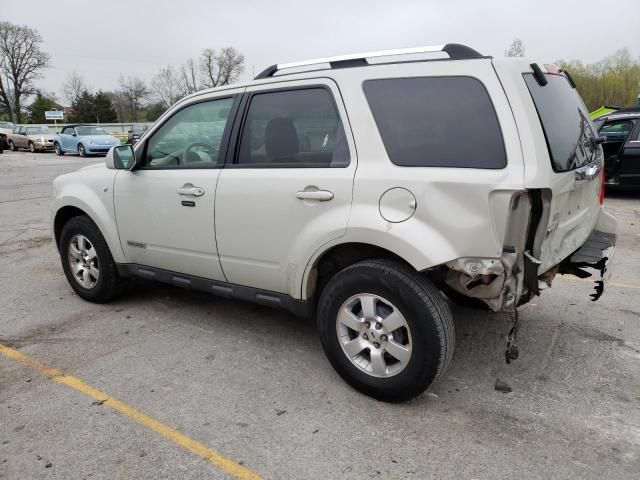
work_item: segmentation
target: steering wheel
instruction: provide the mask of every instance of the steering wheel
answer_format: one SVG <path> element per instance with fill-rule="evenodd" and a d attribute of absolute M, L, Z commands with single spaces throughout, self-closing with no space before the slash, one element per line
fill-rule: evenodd
<path fill-rule="evenodd" d="M 217 161 L 217 153 L 218 149 L 212 145 L 204 142 L 193 142 L 186 147 L 184 151 L 183 158 L 183 163 L 187 164 L 188 163 L 202 162 L 204 161 L 197 152 L 191 151 L 197 147 L 202 147 L 208 154 L 211 158 L 214 163 Z"/>

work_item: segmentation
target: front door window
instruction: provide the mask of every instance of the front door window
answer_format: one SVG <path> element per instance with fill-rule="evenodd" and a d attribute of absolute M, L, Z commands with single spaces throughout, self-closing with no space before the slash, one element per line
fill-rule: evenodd
<path fill-rule="evenodd" d="M 225 162 L 220 153 L 222 140 L 233 101 L 232 97 L 193 104 L 179 111 L 163 124 L 151 137 L 148 142 L 143 159 L 142 168 L 148 169 L 161 168 L 209 168 L 220 166 Z"/>

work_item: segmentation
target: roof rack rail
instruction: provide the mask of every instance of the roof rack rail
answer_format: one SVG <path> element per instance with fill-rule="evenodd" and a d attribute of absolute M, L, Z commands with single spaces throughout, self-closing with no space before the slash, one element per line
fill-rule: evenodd
<path fill-rule="evenodd" d="M 260 79 L 272 77 L 277 72 L 285 69 L 296 68 L 321 64 L 329 64 L 331 68 L 344 68 L 369 65 L 368 58 L 417 54 L 426 53 L 443 52 L 448 54 L 450 60 L 455 60 L 487 58 L 475 50 L 465 45 L 457 44 L 447 44 L 443 45 L 417 47 L 386 50 L 343 55 L 274 65 L 270 66 L 258 74 L 255 79 Z"/>

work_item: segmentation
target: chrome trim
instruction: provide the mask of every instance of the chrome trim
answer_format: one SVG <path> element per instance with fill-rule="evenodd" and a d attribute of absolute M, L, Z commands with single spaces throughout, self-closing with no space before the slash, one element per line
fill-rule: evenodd
<path fill-rule="evenodd" d="M 598 177 L 600 173 L 602 168 L 599 163 L 591 163 L 575 170 L 575 182 L 584 182 L 591 181 Z"/>

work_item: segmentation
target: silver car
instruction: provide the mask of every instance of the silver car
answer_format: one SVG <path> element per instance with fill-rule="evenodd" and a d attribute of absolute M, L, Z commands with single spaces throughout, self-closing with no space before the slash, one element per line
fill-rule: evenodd
<path fill-rule="evenodd" d="M 15 151 L 20 148 L 29 149 L 33 154 L 37 151 L 50 150 L 54 150 L 54 134 L 47 126 L 18 126 L 14 130 L 14 132 L 8 135 L 8 145 L 11 150 Z"/>

